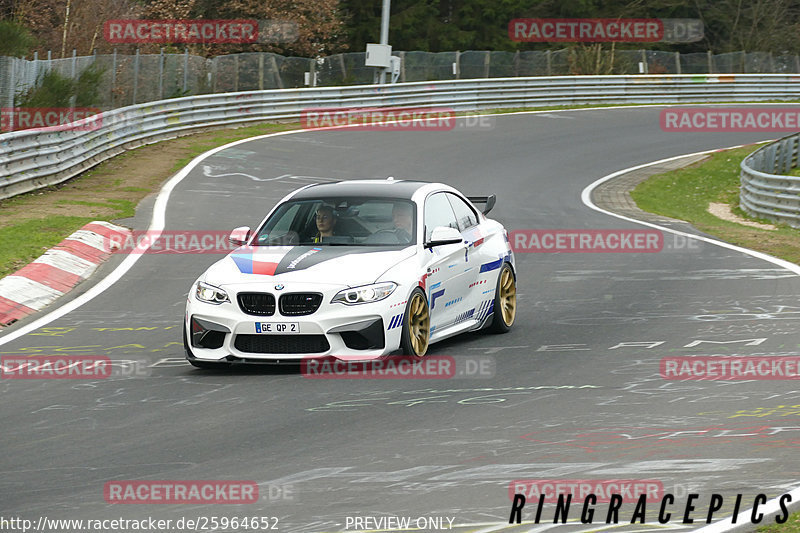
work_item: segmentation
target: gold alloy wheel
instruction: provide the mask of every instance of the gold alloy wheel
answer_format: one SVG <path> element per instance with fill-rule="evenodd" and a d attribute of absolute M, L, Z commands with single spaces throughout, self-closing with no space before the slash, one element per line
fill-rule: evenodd
<path fill-rule="evenodd" d="M 418 292 L 412 296 L 409 306 L 409 331 L 408 331 L 412 347 L 415 355 L 421 356 L 425 354 L 427 350 L 429 337 L 429 314 L 426 300 L 422 294 Z"/>
<path fill-rule="evenodd" d="M 510 268 L 507 268 L 502 271 L 500 282 L 500 286 L 499 303 L 501 308 L 502 318 L 506 326 L 510 326 L 514 323 L 516 312 L 516 290 L 514 278 Z"/>

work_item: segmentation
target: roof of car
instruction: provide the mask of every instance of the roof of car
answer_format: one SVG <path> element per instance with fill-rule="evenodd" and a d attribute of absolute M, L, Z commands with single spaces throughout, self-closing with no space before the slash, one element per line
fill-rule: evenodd
<path fill-rule="evenodd" d="M 404 198 L 410 199 L 419 188 L 432 184 L 430 182 L 411 180 L 388 180 L 354 180 L 317 184 L 304 188 L 293 195 L 291 199 L 297 199 L 342 196 L 354 196 Z"/>

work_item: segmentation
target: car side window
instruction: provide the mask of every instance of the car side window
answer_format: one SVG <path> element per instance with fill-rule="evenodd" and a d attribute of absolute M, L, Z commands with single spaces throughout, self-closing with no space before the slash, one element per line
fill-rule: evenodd
<path fill-rule="evenodd" d="M 472 208 L 461 198 L 453 194 L 446 194 L 451 204 L 458 223 L 459 230 L 463 231 L 478 224 L 478 217 Z"/>
<path fill-rule="evenodd" d="M 458 225 L 455 214 L 445 193 L 435 193 L 427 198 L 425 202 L 424 214 L 425 234 L 425 240 L 429 241 L 434 228 L 441 226 L 452 227 L 458 230 Z"/>

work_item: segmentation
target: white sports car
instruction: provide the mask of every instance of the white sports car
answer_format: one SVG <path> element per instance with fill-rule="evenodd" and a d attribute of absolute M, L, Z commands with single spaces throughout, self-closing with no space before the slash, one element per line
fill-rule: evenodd
<path fill-rule="evenodd" d="M 189 292 L 185 315 L 184 338 L 187 359 L 195 366 L 210 367 L 239 362 L 297 362 L 303 358 L 331 356 L 351 360 L 370 360 L 401 350 L 404 354 L 423 356 L 431 343 L 462 333 L 487 327 L 505 333 L 514 323 L 516 312 L 515 262 L 505 228 L 499 223 L 484 216 L 495 204 L 495 196 L 468 198 L 446 184 L 390 179 L 384 181 L 366 180 L 309 185 L 288 195 L 272 210 L 254 233 L 247 227 L 235 229 L 229 239 L 241 246 L 203 272 Z M 485 204 L 483 214 L 471 202 Z"/>

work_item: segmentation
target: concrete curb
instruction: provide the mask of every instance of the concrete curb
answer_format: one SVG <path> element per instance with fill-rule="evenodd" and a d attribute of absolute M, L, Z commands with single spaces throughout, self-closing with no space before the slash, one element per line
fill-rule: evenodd
<path fill-rule="evenodd" d="M 26 316 L 42 309 L 73 288 L 81 281 L 88 278 L 100 264 L 110 256 L 113 250 L 108 244 L 113 237 L 116 242 L 122 242 L 132 234 L 130 230 L 107 222 L 95 221 L 85 225 L 35 260 L 12 274 L 0 279 L 0 326 L 6 326 Z"/>

